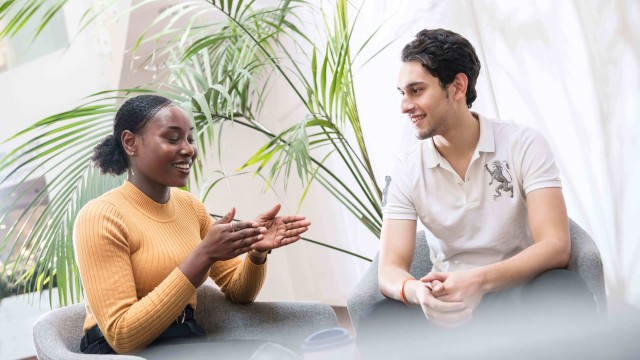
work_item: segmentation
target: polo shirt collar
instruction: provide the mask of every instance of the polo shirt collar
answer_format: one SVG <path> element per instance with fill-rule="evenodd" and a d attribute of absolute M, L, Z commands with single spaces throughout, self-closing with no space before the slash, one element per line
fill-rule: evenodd
<path fill-rule="evenodd" d="M 490 120 L 477 113 L 473 112 L 479 119 L 480 129 L 480 137 L 476 149 L 478 156 L 480 152 L 495 152 L 495 142 L 493 128 Z M 434 143 L 433 138 L 422 140 L 426 150 L 427 168 L 433 168 L 445 161 L 436 148 Z"/>
<path fill-rule="evenodd" d="M 429 138 L 421 141 L 424 144 L 426 152 L 426 164 L 428 168 L 433 168 L 440 164 L 443 159 L 439 152 L 437 150 L 433 141 L 433 138 Z"/>
<path fill-rule="evenodd" d="M 492 121 L 483 116 L 479 114 L 474 112 L 473 114 L 477 115 L 479 119 L 480 125 L 480 136 L 478 144 L 476 150 L 478 152 L 495 152 L 495 141 L 493 128 Z"/>

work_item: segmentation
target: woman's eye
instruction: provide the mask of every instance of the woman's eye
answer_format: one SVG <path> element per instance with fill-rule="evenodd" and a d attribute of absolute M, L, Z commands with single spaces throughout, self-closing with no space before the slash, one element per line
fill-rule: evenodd
<path fill-rule="evenodd" d="M 196 141 L 192 138 L 189 138 L 188 140 L 189 144 L 194 144 L 195 142 Z"/>
<path fill-rule="evenodd" d="M 178 139 L 176 138 L 167 138 L 167 139 L 169 142 L 170 143 L 174 144 L 178 142 Z"/>
<path fill-rule="evenodd" d="M 412 94 L 416 94 L 420 92 L 420 89 L 416 88 L 412 88 L 411 90 Z"/>

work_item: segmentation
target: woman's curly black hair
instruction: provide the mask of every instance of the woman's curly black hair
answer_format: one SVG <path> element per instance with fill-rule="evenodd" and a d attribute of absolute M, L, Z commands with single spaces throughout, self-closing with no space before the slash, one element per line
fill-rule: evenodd
<path fill-rule="evenodd" d="M 414 40 L 407 44 L 402 51 L 401 58 L 402 62 L 417 61 L 431 74 L 439 79 L 440 84 L 443 89 L 448 85 L 452 83 L 458 73 L 464 73 L 468 79 L 468 84 L 466 94 L 466 102 L 469 109 L 477 96 L 475 86 L 480 71 L 481 65 L 474 48 L 469 41 L 457 33 L 443 29 L 425 30 L 419 32 Z"/>
<path fill-rule="evenodd" d="M 125 172 L 129 166 L 129 161 L 121 142 L 121 138 L 123 131 L 127 130 L 135 134 L 139 133 L 156 113 L 165 107 L 173 104 L 172 101 L 164 97 L 156 95 L 140 95 L 127 100 L 120 108 L 116 114 L 114 122 L 113 133 L 109 135 L 94 148 L 94 153 L 91 159 L 94 165 L 99 168 L 102 174 L 106 174 L 119 175 Z"/>

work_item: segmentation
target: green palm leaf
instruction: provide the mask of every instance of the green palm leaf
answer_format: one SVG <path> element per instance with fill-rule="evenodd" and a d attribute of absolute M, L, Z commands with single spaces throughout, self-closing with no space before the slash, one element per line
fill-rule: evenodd
<path fill-rule="evenodd" d="M 357 219 L 374 234 L 379 235 L 381 224 L 380 191 L 376 183 L 362 132 L 353 83 L 354 59 L 351 54 L 351 37 L 357 21 L 349 21 L 350 5 L 346 0 L 336 0 L 332 17 L 321 7 L 318 11 L 313 3 L 300 0 L 284 0 L 271 7 L 257 7 L 254 1 L 211 0 L 179 2 L 169 7 L 150 24 L 147 30 L 161 26 L 157 33 L 143 32 L 134 46 L 134 53 L 143 44 L 154 44 L 155 48 L 147 58 L 148 62 L 160 62 L 166 69 L 166 79 L 145 89 L 111 90 L 92 95 L 88 103 L 42 120 L 13 136 L 7 143 L 19 144 L 0 161 L 0 185 L 24 182 L 35 174 L 37 169 L 47 169 L 47 186 L 22 210 L 0 246 L 17 254 L 11 263 L 6 261 L 1 272 L 28 291 L 39 290 L 57 285 L 61 303 L 78 300 L 82 292 L 73 255 L 72 238 L 73 221 L 81 207 L 92 199 L 122 183 L 123 177 L 102 176 L 89 162 L 92 149 L 103 136 L 110 132 L 118 102 L 140 93 L 157 93 L 171 99 L 188 113 L 196 128 L 197 144 L 204 159 L 215 150 L 219 157 L 225 152 L 221 147 L 225 124 L 233 123 L 263 134 L 266 142 L 237 170 L 253 170 L 232 174 L 204 174 L 199 166 L 194 168 L 194 179 L 205 197 L 223 178 L 248 173 L 259 174 L 269 190 L 274 180 L 283 179 L 285 187 L 292 176 L 302 181 L 304 189 L 299 205 L 303 202 L 313 181 L 325 188 Z M 7 0 L 0 5 L 0 17 L 7 25 L 0 32 L 0 38 L 13 35 L 43 13 L 34 37 L 40 33 L 54 14 L 60 11 L 66 0 Z M 270 116 L 262 110 L 269 101 L 272 88 L 283 81 L 293 91 L 294 99 L 306 110 L 306 114 L 282 131 L 273 131 L 261 120 Z M 315 10 L 321 19 L 320 40 L 312 38 L 305 30 L 304 22 L 296 12 L 302 8 Z M 85 12 L 79 27 L 86 29 L 113 0 L 105 0 L 96 3 Z M 14 210 L 30 189 L 17 188 L 14 200 L 5 207 Z M 305 240 L 368 260 L 360 255 L 313 240 Z M 145 0 L 125 10 L 125 15 L 156 0 Z M 372 38 L 368 38 L 358 49 L 357 56 Z M 332 168 L 330 159 L 334 159 L 341 165 Z M 224 15 L 224 20 L 209 21 L 216 16 Z M 337 168 L 346 169 L 347 174 L 338 174 Z M 0 221 L 5 221 L 8 213 L 0 214 Z M 31 227 L 20 226 L 26 222 L 33 222 Z M 21 246 L 16 239 L 25 239 Z"/>
<path fill-rule="evenodd" d="M 26 293 L 52 286 L 56 277 L 58 285 L 64 283 L 59 293 L 60 301 L 66 303 L 70 294 L 72 300 L 80 300 L 80 289 L 77 285 L 77 271 L 72 249 L 72 226 L 78 211 L 87 201 L 121 183 L 121 179 L 99 180 L 89 161 L 91 151 L 98 141 L 111 130 L 115 107 L 111 104 L 87 104 L 76 109 L 46 118 L 12 137 L 7 142 L 23 142 L 0 161 L 0 172 L 9 174 L 0 178 L 0 186 L 13 177 L 20 176 L 17 183 L 23 183 L 31 177 L 36 169 L 45 168 L 49 174 L 59 173 L 50 179 L 45 187 L 22 210 L 15 221 L 9 228 L 1 247 L 8 247 L 11 253 L 16 253 L 17 239 L 23 239 L 23 243 L 14 261 L 5 263 L 1 273 L 11 280 L 19 280 L 18 285 L 23 287 Z M 14 202 L 8 206 L 13 209 L 29 193 L 28 188 L 21 190 L 17 187 L 13 194 Z M 28 166 L 33 169 L 23 175 L 18 171 Z M 9 211 L 2 214 L 0 221 L 4 221 Z M 18 225 L 32 223 L 30 227 Z"/>

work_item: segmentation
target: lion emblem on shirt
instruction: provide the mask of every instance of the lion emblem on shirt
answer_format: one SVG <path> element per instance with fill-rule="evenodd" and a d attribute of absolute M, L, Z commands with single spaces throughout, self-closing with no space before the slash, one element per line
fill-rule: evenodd
<path fill-rule="evenodd" d="M 492 163 L 492 168 L 491 170 L 487 164 L 485 164 L 485 168 L 490 175 L 491 179 L 488 185 L 492 185 L 495 180 L 499 184 L 495 189 L 496 194 L 494 196 L 494 200 L 501 196 L 503 192 L 511 192 L 510 198 L 514 195 L 512 183 L 512 177 L 510 173 L 510 169 L 509 165 L 507 161 L 494 160 Z M 509 178 L 505 177 L 505 172 L 508 177 Z"/>

